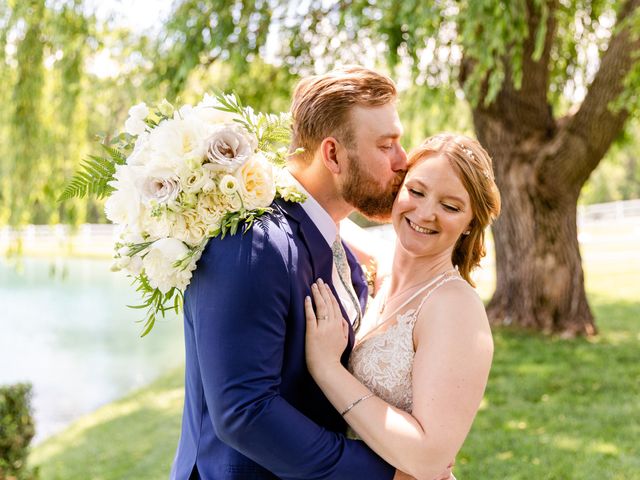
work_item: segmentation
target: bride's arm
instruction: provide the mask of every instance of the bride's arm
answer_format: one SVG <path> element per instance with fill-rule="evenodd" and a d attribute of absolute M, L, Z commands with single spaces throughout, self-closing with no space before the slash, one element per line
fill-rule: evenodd
<path fill-rule="evenodd" d="M 429 302 L 429 318 L 419 318 L 414 333 L 416 348 L 413 369 L 413 414 L 408 413 L 391 406 L 378 397 L 373 396 L 359 402 L 344 414 L 346 421 L 371 448 L 393 466 L 421 480 L 431 480 L 444 470 L 457 453 L 469 431 L 484 392 L 491 362 L 493 345 L 483 305 L 473 292 L 444 285 Z M 340 364 L 339 359 L 343 349 L 344 321 L 339 314 L 337 303 L 326 285 L 313 288 L 317 317 L 307 301 L 307 360 L 310 372 L 327 397 L 338 411 L 342 412 L 358 401 L 371 393 Z"/>

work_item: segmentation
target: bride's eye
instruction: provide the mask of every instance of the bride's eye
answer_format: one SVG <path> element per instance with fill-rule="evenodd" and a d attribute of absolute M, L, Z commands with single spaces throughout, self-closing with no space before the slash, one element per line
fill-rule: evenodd
<path fill-rule="evenodd" d="M 443 204 L 443 206 L 447 211 L 454 212 L 460 212 L 460 209 L 457 207 L 451 205 L 445 204 Z"/>
<path fill-rule="evenodd" d="M 410 195 L 417 197 L 423 197 L 424 195 L 423 193 L 415 189 L 408 187 L 407 188 L 408 192 L 409 190 Z"/>

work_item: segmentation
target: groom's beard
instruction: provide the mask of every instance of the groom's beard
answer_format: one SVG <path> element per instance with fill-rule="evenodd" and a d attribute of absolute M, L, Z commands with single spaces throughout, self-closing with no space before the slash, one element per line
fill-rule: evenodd
<path fill-rule="evenodd" d="M 396 196 L 403 182 L 406 172 L 398 172 L 396 176 L 386 185 L 380 185 L 379 180 L 364 168 L 357 154 L 349 152 L 348 156 L 349 160 L 349 167 L 345 182 L 342 186 L 341 192 L 343 199 L 365 216 L 378 221 L 389 221 L 393 204 Z"/>

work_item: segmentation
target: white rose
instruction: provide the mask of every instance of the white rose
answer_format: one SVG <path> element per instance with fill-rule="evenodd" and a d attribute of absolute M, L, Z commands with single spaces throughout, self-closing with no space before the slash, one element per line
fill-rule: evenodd
<path fill-rule="evenodd" d="M 144 258 L 142 264 L 151 286 L 158 289 L 165 295 L 173 286 L 183 290 L 188 284 L 191 277 L 191 272 L 181 271 L 173 265 L 178 261 L 183 259 L 190 251 L 183 242 L 174 238 L 163 238 L 153 243 Z"/>
<path fill-rule="evenodd" d="M 187 160 L 196 160 L 201 163 L 205 153 L 207 129 L 194 117 L 182 118 L 165 120 L 153 129 L 149 137 L 149 145 L 153 152 L 153 157 L 149 164 L 158 169 L 166 168 L 176 171 L 184 165 Z"/>
<path fill-rule="evenodd" d="M 127 134 L 134 135 L 139 135 L 145 132 L 147 126 L 144 121 L 149 113 L 149 110 L 144 102 L 142 102 L 130 108 L 128 112 L 129 116 L 125 123 L 125 130 Z"/>
<path fill-rule="evenodd" d="M 148 142 L 149 137 L 150 133 L 146 131 L 139 135 L 135 142 L 134 149 L 125 162 L 130 165 L 144 165 L 148 162 L 150 158 L 151 152 Z"/>
<path fill-rule="evenodd" d="M 157 239 L 169 236 L 172 230 L 175 220 L 176 214 L 170 211 L 164 211 L 159 215 L 152 215 L 150 210 L 147 209 L 141 219 L 141 224 L 142 230 L 148 234 L 151 239 Z"/>
<path fill-rule="evenodd" d="M 244 164 L 236 173 L 240 186 L 239 190 L 243 199 L 245 208 L 249 210 L 267 207 L 273 202 L 275 196 L 276 190 L 273 174 L 272 166 L 262 155 L 258 154 Z"/>
<path fill-rule="evenodd" d="M 105 202 L 105 213 L 107 218 L 112 222 L 116 224 L 132 226 L 135 230 L 138 225 L 142 209 L 141 199 L 137 187 L 141 174 L 141 167 L 126 165 L 117 165 L 113 180 L 108 184 L 116 189 Z"/>
<path fill-rule="evenodd" d="M 143 268 L 143 259 L 139 255 L 135 255 L 137 256 L 130 257 L 130 261 L 127 266 L 127 271 L 129 271 L 132 275 L 136 276 L 140 274 Z"/>
<path fill-rule="evenodd" d="M 220 169 L 230 171 L 234 171 L 245 163 L 251 156 L 257 147 L 257 138 L 239 125 L 229 124 L 225 124 L 215 128 L 211 134 L 206 140 L 206 160 L 210 163 L 205 163 L 205 167 L 211 169 L 216 170 Z"/>

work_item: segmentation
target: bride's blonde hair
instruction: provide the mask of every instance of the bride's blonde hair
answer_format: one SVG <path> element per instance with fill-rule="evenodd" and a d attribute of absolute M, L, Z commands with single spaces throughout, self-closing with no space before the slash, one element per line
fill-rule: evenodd
<path fill-rule="evenodd" d="M 473 286 L 475 285 L 470 276 L 471 271 L 479 265 L 481 259 L 486 255 L 485 238 L 485 229 L 499 216 L 501 205 L 500 194 L 494 179 L 491 158 L 481 145 L 475 140 L 462 134 L 441 133 L 428 138 L 418 147 L 410 153 L 407 161 L 409 169 L 430 158 L 444 156 L 455 170 L 469 195 L 473 216 L 468 234 L 462 234 L 455 245 L 452 255 L 452 262 L 464 279 Z"/>

